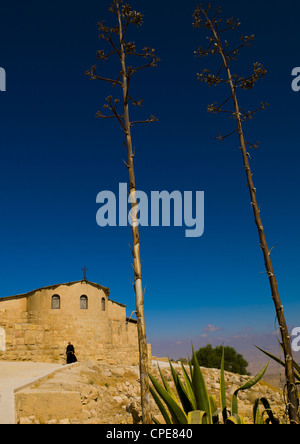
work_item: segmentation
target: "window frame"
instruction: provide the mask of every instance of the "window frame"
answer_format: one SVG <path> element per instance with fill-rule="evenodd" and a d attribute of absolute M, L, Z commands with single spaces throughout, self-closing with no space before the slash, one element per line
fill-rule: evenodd
<path fill-rule="evenodd" d="M 87 310 L 88 308 L 88 296 L 84 294 L 80 296 L 80 310 Z M 82 306 L 82 302 L 84 301 L 84 306 Z"/>
<path fill-rule="evenodd" d="M 61 299 L 60 295 L 56 294 L 54 294 L 53 296 L 52 294 L 51 301 L 51 310 L 60 310 L 61 308 Z"/>

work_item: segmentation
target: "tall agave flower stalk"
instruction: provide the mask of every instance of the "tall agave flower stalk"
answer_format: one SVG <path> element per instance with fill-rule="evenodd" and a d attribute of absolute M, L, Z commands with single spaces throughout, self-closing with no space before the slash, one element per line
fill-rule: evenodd
<path fill-rule="evenodd" d="M 194 15 L 194 28 L 202 27 L 209 31 L 208 41 L 210 45 L 205 49 L 201 47 L 194 53 L 199 56 L 206 56 L 210 54 L 217 54 L 221 59 L 221 67 L 216 75 L 207 70 L 198 75 L 199 80 L 205 82 L 210 86 L 225 83 L 230 90 L 230 96 L 220 105 L 215 103 L 208 106 L 208 111 L 212 113 L 226 112 L 236 121 L 236 129 L 229 134 L 238 133 L 243 162 L 246 173 L 252 207 L 265 263 L 265 267 L 269 280 L 273 300 L 279 325 L 285 359 L 286 379 L 289 418 L 292 423 L 300 423 L 299 412 L 299 405 L 294 373 L 292 351 L 290 337 L 286 322 L 282 303 L 280 297 L 276 278 L 271 259 L 271 252 L 268 246 L 256 195 L 256 191 L 250 166 L 247 145 L 251 147 L 255 146 L 245 140 L 243 129 L 243 122 L 252 119 L 257 110 L 266 108 L 266 104 L 262 103 L 260 108 L 251 112 L 244 112 L 239 104 L 237 96 L 237 88 L 251 90 L 257 81 L 267 73 L 260 63 L 254 63 L 254 73 L 246 78 L 233 74 L 230 68 L 231 61 L 236 59 L 239 51 L 242 47 L 250 45 L 255 36 L 241 36 L 241 44 L 237 47 L 230 49 L 228 41 L 220 38 L 225 31 L 239 27 L 241 23 L 232 18 L 224 22 L 220 15 L 221 8 L 212 9 L 210 2 L 204 7 L 198 6 Z M 233 110 L 227 110 L 223 108 L 231 101 L 233 105 Z M 225 138 L 219 135 L 220 141 Z"/>
<path fill-rule="evenodd" d="M 127 41 L 127 30 L 130 25 L 141 26 L 143 21 L 142 14 L 133 10 L 128 4 L 124 4 L 122 0 L 114 0 L 109 9 L 114 15 L 116 19 L 116 27 L 107 27 L 104 21 L 97 24 L 100 32 L 99 38 L 107 41 L 110 46 L 109 54 L 102 50 L 98 51 L 96 59 L 105 61 L 112 56 L 118 56 L 121 70 L 116 78 L 105 78 L 97 74 L 97 65 L 92 66 L 86 73 L 92 80 L 96 79 L 104 81 L 114 87 L 118 86 L 122 89 L 121 100 L 108 95 L 104 108 L 110 110 L 111 115 L 104 115 L 101 111 L 97 111 L 97 117 L 103 119 L 116 118 L 124 132 L 126 140 L 125 144 L 127 151 L 127 162 L 125 162 L 129 176 L 129 186 L 131 209 L 131 221 L 133 241 L 132 253 L 134 264 L 134 286 L 136 298 L 136 310 L 139 346 L 139 354 L 142 416 L 144 424 L 151 424 L 150 395 L 148 373 L 148 356 L 144 309 L 144 295 L 142 283 L 140 248 L 140 239 L 137 215 L 138 211 L 134 165 L 134 154 L 132 146 L 132 137 L 131 130 L 134 125 L 140 123 L 148 123 L 158 120 L 153 116 L 145 120 L 130 121 L 129 110 L 129 104 L 139 107 L 142 105 L 142 100 L 137 101 L 130 94 L 130 85 L 133 75 L 145 68 L 156 66 L 159 60 L 152 48 L 146 47 L 141 51 L 137 52 L 134 41 Z M 142 59 L 142 63 L 138 66 L 127 66 L 126 62 L 129 57 L 133 59 Z M 123 106 L 119 112 L 120 102 Z"/>

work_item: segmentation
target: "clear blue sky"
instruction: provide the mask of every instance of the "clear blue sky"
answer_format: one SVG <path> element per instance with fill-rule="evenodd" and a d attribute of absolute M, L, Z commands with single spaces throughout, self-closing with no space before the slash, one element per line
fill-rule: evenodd
<path fill-rule="evenodd" d="M 82 266 L 88 267 L 88 279 L 111 288 L 111 298 L 128 305 L 128 315 L 135 309 L 134 293 L 131 283 L 133 277 L 132 260 L 128 244 L 131 240 L 131 228 L 99 228 L 96 223 L 96 195 L 103 190 L 118 191 L 119 182 L 128 182 L 122 133 L 117 123 L 94 119 L 112 89 L 100 81 L 91 81 L 83 73 L 96 62 L 96 51 L 104 46 L 98 38 L 97 21 L 109 17 L 107 1 L 65 0 L 61 2 L 18 1 L 2 4 L 0 19 L 0 64 L 7 73 L 7 92 L 0 92 L 0 186 L 1 202 L 0 237 L 1 277 L 0 296 L 24 293 L 43 286 L 82 279 Z M 148 340 L 153 343 L 153 353 L 167 354 L 171 343 L 173 355 L 189 353 L 180 347 L 181 341 L 221 341 L 232 336 L 273 333 L 275 315 L 249 199 L 238 141 L 234 136 L 222 143 L 214 139 L 217 133 L 230 131 L 234 122 L 223 116 L 214 116 L 206 113 L 207 105 L 226 97 L 221 89 L 209 88 L 198 81 L 196 75 L 210 64 L 208 59 L 195 59 L 193 53 L 204 41 L 204 33 L 192 28 L 192 15 L 198 2 L 159 1 L 131 3 L 144 14 L 144 26 L 132 35 L 138 47 L 152 46 L 161 58 L 160 66 L 135 76 L 135 94 L 145 100 L 139 117 L 158 116 L 159 122 L 136 128 L 133 133 L 137 188 L 148 193 L 153 190 L 205 191 L 205 234 L 197 239 L 184 237 L 184 228 L 144 228 L 140 231 Z M 233 0 L 221 0 L 225 17 L 237 16 L 242 22 L 241 32 L 246 35 L 256 34 L 253 47 L 244 50 L 236 67 L 238 73 L 250 73 L 253 62 L 262 62 L 269 73 L 251 92 L 242 96 L 246 107 L 256 108 L 262 99 L 272 105 L 246 126 L 247 139 L 261 142 L 260 149 L 252 152 L 252 166 L 269 247 L 276 245 L 272 257 L 289 326 L 300 326 L 299 280 L 300 214 L 299 208 L 300 162 L 299 104 L 300 95 L 291 90 L 291 70 L 300 64 L 297 32 L 300 6 L 292 0 L 267 2 L 252 0 L 251 5 Z"/>

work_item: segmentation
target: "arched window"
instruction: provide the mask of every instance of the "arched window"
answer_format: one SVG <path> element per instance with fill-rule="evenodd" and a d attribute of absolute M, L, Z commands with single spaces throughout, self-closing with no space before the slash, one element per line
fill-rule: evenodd
<path fill-rule="evenodd" d="M 105 311 L 105 298 L 103 297 L 101 301 L 101 311 Z"/>
<path fill-rule="evenodd" d="M 51 305 L 51 309 L 60 309 L 60 296 L 56 294 L 52 296 Z"/>
<path fill-rule="evenodd" d="M 86 295 L 82 295 L 81 297 L 80 295 L 80 309 L 86 309 L 84 310 L 88 309 L 88 297 Z"/>

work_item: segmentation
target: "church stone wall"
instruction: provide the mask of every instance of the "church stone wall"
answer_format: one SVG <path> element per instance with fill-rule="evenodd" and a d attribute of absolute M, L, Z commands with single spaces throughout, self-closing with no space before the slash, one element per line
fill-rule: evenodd
<path fill-rule="evenodd" d="M 0 323 L 2 319 L 9 320 L 16 323 L 23 322 L 27 321 L 27 297 L 17 297 L 15 298 L 7 298 L 3 300 L 0 299 Z"/>
<path fill-rule="evenodd" d="M 69 340 L 74 346 L 78 360 L 86 360 L 90 359 L 103 360 L 108 362 L 133 365 L 138 363 L 138 350 L 137 327 L 136 322 L 126 319 L 126 306 L 110 300 L 106 291 L 99 286 L 94 286 L 85 281 L 81 281 L 76 283 L 59 285 L 38 290 L 22 297 L 0 299 L 0 326 L 5 332 L 6 346 L 5 351 L 0 351 L 0 360 L 27 360 L 39 362 L 65 362 L 65 351 Z M 52 309 L 51 301 L 53 295 L 60 295 L 60 309 Z M 80 298 L 83 295 L 87 296 L 87 309 L 80 308 Z"/>

